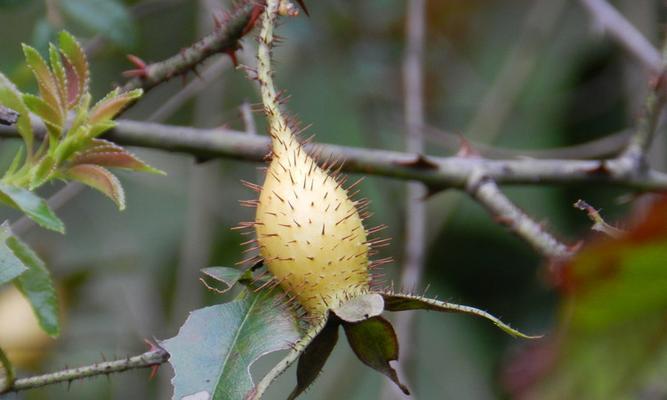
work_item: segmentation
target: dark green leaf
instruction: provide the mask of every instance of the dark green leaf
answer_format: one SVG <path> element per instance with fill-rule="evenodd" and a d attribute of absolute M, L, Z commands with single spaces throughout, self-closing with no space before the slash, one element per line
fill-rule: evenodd
<path fill-rule="evenodd" d="M 334 316 L 330 316 L 324 328 L 313 340 L 307 347 L 299 359 L 297 367 L 297 385 L 289 396 L 288 400 L 293 400 L 306 390 L 316 379 L 328 359 L 338 340 L 338 333 L 340 320 Z"/>
<path fill-rule="evenodd" d="M 30 218 L 42 227 L 62 233 L 64 233 L 65 228 L 63 223 L 53 212 L 45 201 L 33 193 L 27 190 L 2 183 L 0 183 L 0 201 L 1 201 L 24 212 Z"/>
<path fill-rule="evenodd" d="M 7 241 L 12 235 L 8 222 L 4 222 L 0 227 L 0 286 L 18 277 L 28 269 L 24 264 L 14 253 L 11 248 L 7 246 Z"/>
<path fill-rule="evenodd" d="M 29 301 L 42 329 L 52 337 L 58 336 L 60 332 L 59 315 L 59 308 L 57 296 L 55 288 L 49 272 L 44 263 L 34 251 L 27 245 L 15 236 L 12 236 L 7 239 L 7 245 L 28 269 L 25 273 L 21 274 L 15 282 L 16 286 Z"/>
<path fill-rule="evenodd" d="M 390 311 L 423 310 L 430 310 L 443 312 L 464 313 L 473 315 L 484 318 L 492 322 L 498 327 L 510 335 L 528 339 L 535 339 L 542 336 L 532 336 L 524 334 L 512 328 L 492 315 L 486 312 L 473 307 L 444 302 L 415 295 L 386 292 L 382 293 L 385 303 L 385 310 Z"/>
<path fill-rule="evenodd" d="M 195 395 L 214 400 L 227 400 L 244 399 L 253 386 L 249 368 L 262 355 L 287 348 L 299 339 L 300 335 L 296 318 L 289 309 L 279 304 L 280 292 L 276 290 L 257 293 L 247 293 L 244 298 L 236 301 L 205 308 L 192 312 L 180 330 L 177 336 L 160 343 L 170 354 L 170 361 L 175 371 L 175 376 L 172 381 L 174 388 L 174 399 L 180 400 Z"/>
<path fill-rule="evenodd" d="M 390 378 L 406 395 L 409 395 L 409 389 L 399 381 L 396 371 L 391 367 L 389 362 L 398 360 L 399 352 L 398 342 L 392 326 L 388 321 L 381 317 L 377 316 L 360 322 L 351 323 L 343 322 L 343 326 L 348 340 L 353 350 L 359 359 L 365 364 Z"/>
<path fill-rule="evenodd" d="M 383 298 L 380 294 L 374 293 L 369 293 L 351 299 L 342 304 L 338 308 L 331 310 L 341 319 L 348 322 L 358 322 L 381 314 L 384 310 L 384 303 Z"/>
<path fill-rule="evenodd" d="M 125 49 L 133 47 L 136 41 L 136 28 L 131 16 L 126 8 L 121 2 L 114 0 L 61 0 L 60 4 L 65 15 L 73 20 L 92 33 L 97 34 L 101 34 L 117 45 Z"/>

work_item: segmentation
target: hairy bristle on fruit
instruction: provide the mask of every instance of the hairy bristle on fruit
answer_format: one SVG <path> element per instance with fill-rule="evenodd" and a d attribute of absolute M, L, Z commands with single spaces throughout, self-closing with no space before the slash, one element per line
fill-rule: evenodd
<path fill-rule="evenodd" d="M 248 253 L 258 251 L 272 277 L 256 287 L 257 291 L 279 286 L 284 290 L 287 305 L 297 303 L 313 321 L 325 316 L 327 311 L 350 299 L 369 291 L 373 277 L 370 270 L 389 262 L 385 260 L 368 261 L 370 248 L 386 246 L 387 240 L 368 238 L 384 229 L 383 225 L 366 230 L 362 222 L 367 212 L 368 200 L 351 200 L 349 193 L 361 183 L 361 178 L 345 188 L 347 178 L 339 173 L 343 165 L 329 155 L 322 163 L 306 151 L 297 136 L 303 131 L 297 119 L 287 116 L 281 108 L 289 97 L 282 92 L 278 93 L 274 87 L 271 54 L 275 41 L 273 32 L 279 8 L 284 0 L 268 0 L 262 17 L 258 49 L 256 78 L 259 83 L 262 99 L 262 108 L 267 117 L 271 142 L 271 158 L 262 186 L 243 181 L 246 187 L 260 193 L 258 201 L 241 201 L 241 206 L 256 207 L 255 221 L 240 223 L 239 229 L 254 229 L 257 239 L 245 242 L 251 248 Z M 247 263 L 258 259 L 254 257 L 243 261 Z"/>

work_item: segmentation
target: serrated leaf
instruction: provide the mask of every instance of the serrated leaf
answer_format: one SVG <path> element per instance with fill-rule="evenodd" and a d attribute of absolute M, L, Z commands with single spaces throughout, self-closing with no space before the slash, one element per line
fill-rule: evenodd
<path fill-rule="evenodd" d="M 124 191 L 117 177 L 105 168 L 96 165 L 86 164 L 79 164 L 68 168 L 65 174 L 67 178 L 81 182 L 103 193 L 113 200 L 121 211 L 125 208 L 125 198 Z"/>
<path fill-rule="evenodd" d="M 61 104 L 68 106 L 68 88 L 67 77 L 65 69 L 63 65 L 59 50 L 54 45 L 50 43 L 49 46 L 49 58 L 54 77 L 55 77 Z"/>
<path fill-rule="evenodd" d="M 542 336 L 532 336 L 524 334 L 512 328 L 494 316 L 486 312 L 473 307 L 451 303 L 444 302 L 415 295 L 387 292 L 382 292 L 385 304 L 385 310 L 390 311 L 423 310 L 430 310 L 443 312 L 462 313 L 474 315 L 489 320 L 500 329 L 513 336 L 529 339 L 535 339 Z"/>
<path fill-rule="evenodd" d="M 13 251 L 16 256 L 29 269 L 16 279 L 15 283 L 20 292 L 28 299 L 42 329 L 51 337 L 56 337 L 60 334 L 59 312 L 59 308 L 57 296 L 55 288 L 49 272 L 44 263 L 34 251 L 30 247 L 15 236 L 12 236 L 7 239 L 7 246 Z"/>
<path fill-rule="evenodd" d="M 41 98 L 30 94 L 23 94 L 23 100 L 29 110 L 38 116 L 48 125 L 50 125 L 55 132 L 59 133 L 62 127 L 63 122 L 60 113 L 49 104 Z"/>
<path fill-rule="evenodd" d="M 15 376 L 13 367 L 11 363 L 2 349 L 0 347 L 0 393 L 3 393 L 9 389 L 12 385 L 14 381 Z"/>
<path fill-rule="evenodd" d="M 369 293 L 351 299 L 345 302 L 335 309 L 332 310 L 338 317 L 344 321 L 351 322 L 358 322 L 381 314 L 384 310 L 384 301 L 382 295 L 375 293 Z"/>
<path fill-rule="evenodd" d="M 46 154 L 39 162 L 36 167 L 32 171 L 31 179 L 30 184 L 30 190 L 33 190 L 43 184 L 52 177 L 57 165 L 55 160 L 50 156 Z"/>
<path fill-rule="evenodd" d="M 89 69 L 87 59 L 84 51 L 74 37 L 66 31 L 62 31 L 59 36 L 60 49 L 63 56 L 62 62 L 66 72 L 68 87 L 68 97 L 70 106 L 75 105 L 84 94 L 88 92 Z"/>
<path fill-rule="evenodd" d="M 112 119 L 115 116 L 129 104 L 133 101 L 141 96 L 143 92 L 141 89 L 136 89 L 128 92 L 119 93 L 117 90 L 112 92 L 103 99 L 98 102 L 91 110 L 89 114 L 89 121 L 92 126 Z"/>
<path fill-rule="evenodd" d="M 0 182 L 0 200 L 6 204 L 23 211 L 28 217 L 44 228 L 63 233 L 65 229 L 63 223 L 53 212 L 49 207 L 45 200 L 44 200 L 28 190 L 5 184 Z"/>
<path fill-rule="evenodd" d="M 250 270 L 244 270 L 236 268 L 224 267 L 210 267 L 201 269 L 201 272 L 210 277 L 222 283 L 227 287 L 220 292 L 226 292 L 235 286 L 239 281 L 244 280 L 248 281 L 252 279 L 252 274 Z"/>
<path fill-rule="evenodd" d="M 147 172 L 165 175 L 163 172 L 150 166 L 122 147 L 113 145 L 115 146 L 93 146 L 77 154 L 72 161 L 73 164 L 93 164 L 107 167 L 128 169 L 140 172 Z"/>
<path fill-rule="evenodd" d="M 380 316 L 376 316 L 369 319 L 358 322 L 351 323 L 345 322 L 343 325 L 349 344 L 359 359 L 365 364 L 383 374 L 392 380 L 406 395 L 410 394 L 408 388 L 399 381 L 396 371 L 390 365 L 390 361 L 398 361 L 399 351 L 398 341 L 392 326 L 389 322 Z"/>
<path fill-rule="evenodd" d="M 0 104 L 12 109 L 20 114 L 19 115 L 16 125 L 17 128 L 26 145 L 29 155 L 32 151 L 33 141 L 34 137 L 30 118 L 30 114 L 28 109 L 23 102 L 22 95 L 9 79 L 0 72 Z"/>
<path fill-rule="evenodd" d="M 8 222 L 4 222 L 0 227 L 0 286 L 18 277 L 28 269 L 7 245 L 7 241 L 12 235 Z"/>
<path fill-rule="evenodd" d="M 160 344 L 170 353 L 169 361 L 175 371 L 175 376 L 172 381 L 174 388 L 173 399 L 179 400 L 193 398 L 197 395 L 213 400 L 241 400 L 254 387 L 249 369 L 256 360 L 263 355 L 287 348 L 300 337 L 297 321 L 289 308 L 279 306 L 280 291 L 263 291 L 259 293 L 249 293 L 243 299 L 198 310 L 191 313 L 176 337 L 164 341 Z"/>
<path fill-rule="evenodd" d="M 57 119 L 61 121 L 64 117 L 64 106 L 60 101 L 56 79 L 46 62 L 42 57 L 37 50 L 30 46 L 23 44 L 23 50 L 26 62 L 36 78 L 40 94 L 43 100 L 47 104 L 61 116 Z"/>
<path fill-rule="evenodd" d="M 302 393 L 313 383 L 320 373 L 334 348 L 338 340 L 338 333 L 340 320 L 334 316 L 330 316 L 325 326 L 307 347 L 303 353 L 299 358 L 297 366 L 297 385 L 287 399 L 292 400 L 297 398 Z"/>
<path fill-rule="evenodd" d="M 132 48 L 136 40 L 136 27 L 127 9 L 119 2 L 115 0 L 61 0 L 60 3 L 63 13 L 94 34 L 101 34 L 120 47 L 127 49 Z"/>

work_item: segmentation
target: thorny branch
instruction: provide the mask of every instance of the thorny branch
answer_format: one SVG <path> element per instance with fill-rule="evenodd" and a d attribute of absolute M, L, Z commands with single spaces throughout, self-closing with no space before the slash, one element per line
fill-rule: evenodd
<path fill-rule="evenodd" d="M 254 0 L 244 0 L 220 20 L 216 20 L 216 26 L 212 33 L 204 37 L 189 47 L 184 49 L 177 54 L 163 61 L 147 65 L 135 57 L 131 58 L 138 68 L 127 72 L 127 75 L 133 78 L 123 86 L 124 91 L 141 88 L 146 91 L 176 76 L 183 75 L 192 71 L 196 72 L 196 67 L 213 54 L 227 53 L 236 64 L 235 52 L 240 48 L 240 41 L 253 27 L 258 14 L 263 10 L 263 6 Z"/>
<path fill-rule="evenodd" d="M 540 224 L 532 220 L 529 216 L 510 201 L 500 190 L 493 180 L 484 175 L 484 170 L 480 169 L 473 172 L 468 179 L 465 190 L 493 215 L 497 218 L 498 222 L 504 225 L 527 242 L 539 253 L 549 258 L 566 258 L 572 255 L 572 251 L 566 246 L 561 243 Z"/>
<path fill-rule="evenodd" d="M 13 382 L 3 393 L 15 392 L 63 382 L 68 382 L 96 376 L 122 372 L 133 369 L 155 367 L 167 361 L 169 357 L 167 351 L 154 345 L 153 349 L 142 354 L 112 361 L 107 361 L 80 367 L 67 369 L 47 374 L 18 379 Z"/>
<path fill-rule="evenodd" d="M 461 157 L 445 157 L 427 156 L 402 152 L 324 144 L 310 144 L 305 147 L 311 151 L 321 147 L 323 157 L 331 155 L 345 162 L 342 170 L 403 180 L 411 180 L 423 182 L 435 191 L 450 188 L 463 188 L 472 172 L 481 167 L 487 176 L 500 184 L 525 185 L 547 184 L 566 185 L 581 183 L 606 184 L 644 191 L 667 192 L 667 174 L 650 169 L 636 173 L 614 159 L 608 160 L 522 159 L 492 159 Z M 106 138 L 123 145 L 143 147 L 175 152 L 191 154 L 200 162 L 216 158 L 226 158 L 249 161 L 264 162 L 269 149 L 269 138 L 249 135 L 244 132 L 222 129 L 204 129 L 122 120 L 118 120 L 118 125 Z M 0 127 L 0 136 L 18 138 L 18 133 L 14 128 Z"/>

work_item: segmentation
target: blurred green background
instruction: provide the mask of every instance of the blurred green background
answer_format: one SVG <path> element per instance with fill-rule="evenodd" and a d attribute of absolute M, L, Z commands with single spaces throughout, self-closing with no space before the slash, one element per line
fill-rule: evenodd
<path fill-rule="evenodd" d="M 44 258 L 63 290 L 65 321 L 63 335 L 55 341 L 19 349 L 35 358 L 19 370 L 19 375 L 47 371 L 138 353 L 146 349 L 143 339 L 173 337 L 191 310 L 222 301 L 198 283 L 199 269 L 210 265 L 231 265 L 242 259 L 239 245 L 244 239 L 230 227 L 253 216 L 237 202 L 255 195 L 241 186 L 238 179 L 258 181 L 257 165 L 223 159 L 199 163 L 187 155 L 135 149 L 144 160 L 168 173 L 168 177 L 120 173 L 127 192 L 127 210 L 121 213 L 99 194 L 88 189 L 57 211 L 68 227 L 66 236 L 34 228 L 23 237 Z M 423 128 L 429 155 L 455 154 L 459 134 L 479 143 L 523 153 L 578 144 L 621 132 L 634 124 L 646 91 L 647 74 L 633 59 L 599 33 L 596 25 L 577 2 L 560 0 L 429 0 L 425 67 L 427 123 Z M 288 106 L 317 136 L 316 141 L 364 147 L 402 150 L 404 141 L 401 70 L 404 46 L 405 0 L 309 1 L 311 17 L 291 19 L 280 30 L 286 41 L 276 52 L 278 84 L 292 95 Z M 212 13 L 230 8 L 224 0 L 177 1 L 61 0 L 0 0 L 0 69 L 25 90 L 34 82 L 22 63 L 20 41 L 43 49 L 58 29 L 67 28 L 89 47 L 93 93 L 96 99 L 124 80 L 121 71 L 133 68 L 124 55 L 132 53 L 147 61 L 158 61 L 176 53 L 212 29 Z M 425 286 L 438 298 L 479 307 L 528 332 L 546 332 L 556 320 L 556 293 L 545 280 L 545 264 L 528 246 L 501 227 L 469 197 L 455 191 L 443 191 L 426 200 L 429 212 Z M 498 379 L 502 364 L 520 343 L 486 323 L 465 316 L 419 313 L 415 320 L 416 342 L 401 344 L 412 347 L 417 357 L 408 381 L 418 399 L 502 399 L 508 396 Z M 153 90 L 123 117 L 206 128 L 224 126 L 246 130 L 239 106 L 259 101 L 253 83 L 224 56 L 215 56 L 200 69 L 216 68 L 192 98 L 169 110 L 164 104 L 183 91 L 184 83 L 178 78 Z M 588 185 L 567 187 L 513 187 L 506 191 L 518 205 L 572 245 L 589 233 L 590 221 L 571 206 L 579 197 L 602 209 L 607 220 L 614 221 L 628 212 L 623 190 Z M 165 364 L 155 380 L 148 381 L 148 371 L 138 371 L 4 396 L 8 399 L 163 399 L 171 397 L 171 368 Z M 381 399 L 385 378 L 363 366 L 342 339 L 324 372 L 304 399 Z M 397 260 L 385 268 L 390 278 L 398 276 L 403 249 L 405 183 L 368 176 L 360 189 L 372 202 L 372 225 L 386 223 L 393 244 L 382 253 Z M 665 9 L 658 0 L 622 0 L 614 3 L 652 42 L 657 43 Z M 283 399 L 295 382 L 292 369 L 268 392 L 267 399 Z M 664 168 L 666 145 L 659 140 L 651 156 L 655 167 Z M 3 139 L 0 161 L 4 166 L 10 161 L 17 143 Z M 246 38 L 240 62 L 252 65 L 255 40 Z M 275 355 L 260 361 L 254 371 L 265 371 Z M 261 113 L 254 114 L 260 135 L 264 133 Z M 16 219 L 17 215 L 2 209 L 2 219 Z M 41 192 L 46 197 L 60 187 L 56 185 Z"/>

